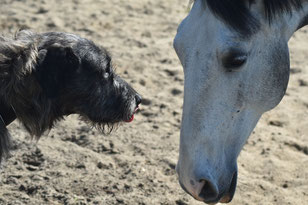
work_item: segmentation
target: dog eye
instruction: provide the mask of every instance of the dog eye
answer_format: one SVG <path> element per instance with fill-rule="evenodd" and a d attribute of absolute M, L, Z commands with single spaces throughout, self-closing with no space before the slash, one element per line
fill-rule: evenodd
<path fill-rule="evenodd" d="M 105 72 L 104 75 L 105 80 L 106 79 L 109 78 L 110 74 L 109 76 L 109 73 Z"/>
<path fill-rule="evenodd" d="M 243 52 L 239 51 L 236 51 L 235 50 L 227 52 L 222 59 L 222 63 L 224 67 L 225 67 L 228 72 L 236 71 L 239 69 L 246 63 L 247 59 L 247 54 Z"/>

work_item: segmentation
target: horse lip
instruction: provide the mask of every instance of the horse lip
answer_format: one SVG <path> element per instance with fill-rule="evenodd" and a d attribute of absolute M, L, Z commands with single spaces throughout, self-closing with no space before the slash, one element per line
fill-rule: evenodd
<path fill-rule="evenodd" d="M 218 203 L 220 202 L 218 201 L 214 201 L 216 202 L 210 201 L 205 201 L 203 202 L 210 205 L 214 205 Z"/>
<path fill-rule="evenodd" d="M 220 203 L 230 203 L 231 202 L 233 197 L 228 194 L 229 195 L 224 196 L 219 202 Z"/>
<path fill-rule="evenodd" d="M 232 179 L 231 180 L 230 187 L 227 193 L 223 196 L 219 202 L 222 203 L 230 203 L 232 200 L 234 196 L 236 188 L 237 180 L 237 170 L 233 175 Z"/>
<path fill-rule="evenodd" d="M 218 200 L 214 200 L 216 201 L 212 200 L 207 200 L 209 201 L 205 200 L 203 202 L 210 205 L 214 205 L 218 203 L 220 203 L 220 201 Z"/>

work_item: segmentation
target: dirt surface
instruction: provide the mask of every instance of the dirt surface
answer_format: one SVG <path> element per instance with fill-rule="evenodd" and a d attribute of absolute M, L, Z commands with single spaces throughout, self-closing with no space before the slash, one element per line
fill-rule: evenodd
<path fill-rule="evenodd" d="M 32 141 L 23 128 L 16 122 L 9 126 L 14 142 L 12 156 L 3 163 L 0 173 L 0 204 L 136 204 L 155 204 L 194 205 L 203 204 L 194 200 L 180 188 L 174 168 L 177 163 L 183 89 L 183 71 L 171 45 L 179 22 L 185 17 L 187 1 L 183 0 L 50 0 L 1 0 L 0 13 L 0 30 L 2 34 L 9 35 L 21 28 L 28 28 L 38 32 L 53 31 L 71 32 L 90 39 L 106 48 L 111 52 L 119 74 L 129 82 L 142 94 L 145 100 L 141 110 L 132 124 L 125 124 L 109 136 L 105 136 L 80 121 L 77 116 L 71 116 L 61 122 L 38 142 Z M 239 158 L 239 174 L 237 191 L 232 204 L 236 205 L 307 204 L 308 198 L 308 46 L 308 28 L 296 33 L 290 42 L 292 74 L 287 94 L 281 104 L 274 110 L 265 114 L 247 143 Z"/>

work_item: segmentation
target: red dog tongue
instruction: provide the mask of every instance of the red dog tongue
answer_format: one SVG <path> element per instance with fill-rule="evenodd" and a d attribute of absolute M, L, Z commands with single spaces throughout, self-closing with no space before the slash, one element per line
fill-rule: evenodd
<path fill-rule="evenodd" d="M 133 114 L 130 119 L 125 122 L 129 123 L 132 122 L 134 119 L 134 114 Z"/>
<path fill-rule="evenodd" d="M 129 123 L 133 121 L 134 119 L 134 115 L 139 109 L 139 107 L 137 107 L 134 112 L 134 113 L 129 120 L 125 121 Z"/>

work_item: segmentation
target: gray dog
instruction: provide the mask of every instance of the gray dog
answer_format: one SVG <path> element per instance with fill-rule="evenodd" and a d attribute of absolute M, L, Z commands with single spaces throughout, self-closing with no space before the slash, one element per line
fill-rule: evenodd
<path fill-rule="evenodd" d="M 38 138 L 47 130 L 51 129 L 55 122 L 70 114 L 79 114 L 82 119 L 105 131 L 105 127 L 110 131 L 114 125 L 122 121 L 132 121 L 135 113 L 141 101 L 140 95 L 127 83 L 114 73 L 111 62 L 111 58 L 106 50 L 95 45 L 92 41 L 85 39 L 73 34 L 53 32 L 38 34 L 27 31 L 20 31 L 12 38 L 0 37 L 0 163 L 3 156 L 8 154 L 10 142 L 10 137 L 6 127 L 10 123 L 17 118 L 31 135 Z"/>

